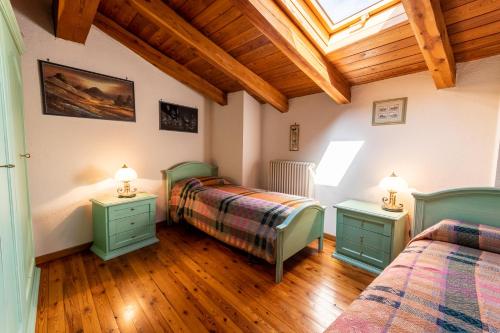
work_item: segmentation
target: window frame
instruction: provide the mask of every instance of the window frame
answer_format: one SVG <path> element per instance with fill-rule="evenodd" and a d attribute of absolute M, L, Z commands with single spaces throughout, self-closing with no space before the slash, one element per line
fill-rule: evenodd
<path fill-rule="evenodd" d="M 369 7 L 357 13 L 356 14 L 336 23 L 332 22 L 328 14 L 324 11 L 322 7 L 317 0 L 303 0 L 307 5 L 313 12 L 326 30 L 330 35 L 335 33 L 350 26 L 355 25 L 363 21 L 363 19 L 374 15 L 400 2 L 400 0 L 384 0 Z"/>

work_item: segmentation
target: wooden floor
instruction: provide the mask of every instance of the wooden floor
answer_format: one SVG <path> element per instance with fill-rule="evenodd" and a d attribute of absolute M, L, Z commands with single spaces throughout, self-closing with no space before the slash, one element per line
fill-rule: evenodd
<path fill-rule="evenodd" d="M 285 262 L 283 283 L 274 284 L 274 267 L 231 248 L 187 226 L 159 227 L 160 243 L 106 262 L 87 251 L 42 265 L 41 281 L 36 328 L 36 332 L 202 332 L 206 331 L 229 332 L 322 332 L 374 278 L 370 275 L 330 257 L 335 243 L 327 240 L 323 254 L 318 254 L 313 244 Z"/>

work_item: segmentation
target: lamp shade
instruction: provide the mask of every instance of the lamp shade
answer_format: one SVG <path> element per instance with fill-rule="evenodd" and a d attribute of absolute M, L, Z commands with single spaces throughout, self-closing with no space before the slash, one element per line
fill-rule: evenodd
<path fill-rule="evenodd" d="M 379 186 L 384 189 L 390 192 L 400 192 L 405 190 L 409 187 L 408 186 L 407 182 L 402 178 L 398 176 L 393 172 L 390 176 L 384 178 L 380 181 Z"/>
<path fill-rule="evenodd" d="M 125 163 L 115 174 L 115 179 L 118 181 L 124 182 L 128 182 L 137 179 L 137 174 L 135 170 L 131 168 L 129 168 Z"/>

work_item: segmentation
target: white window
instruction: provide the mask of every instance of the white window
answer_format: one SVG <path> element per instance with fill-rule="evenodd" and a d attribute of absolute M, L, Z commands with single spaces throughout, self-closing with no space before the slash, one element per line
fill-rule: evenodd
<path fill-rule="evenodd" d="M 334 24 L 342 21 L 348 18 L 352 17 L 366 9 L 382 1 L 380 0 L 317 0 L 317 1 L 323 10 L 332 22 Z"/>

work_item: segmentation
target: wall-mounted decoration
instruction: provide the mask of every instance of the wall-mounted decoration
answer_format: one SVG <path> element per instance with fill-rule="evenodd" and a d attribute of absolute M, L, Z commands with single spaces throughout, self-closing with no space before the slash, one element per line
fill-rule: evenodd
<path fill-rule="evenodd" d="M 160 102 L 160 130 L 179 131 L 183 132 L 198 133 L 198 109 L 190 107 L 178 105 L 161 101 Z"/>
<path fill-rule="evenodd" d="M 135 122 L 136 118 L 135 107 L 134 82 L 105 75 L 39 60 L 39 64 L 43 99 L 43 113 L 49 115 L 90 118 L 109 120 L 130 121 Z"/>
<path fill-rule="evenodd" d="M 289 150 L 292 151 L 299 151 L 299 143 L 300 125 L 296 123 L 292 125 L 290 125 L 290 131 L 289 146 Z"/>
<path fill-rule="evenodd" d="M 376 101 L 373 104 L 372 125 L 404 124 L 406 119 L 406 112 L 407 98 L 391 99 L 390 100 Z"/>

